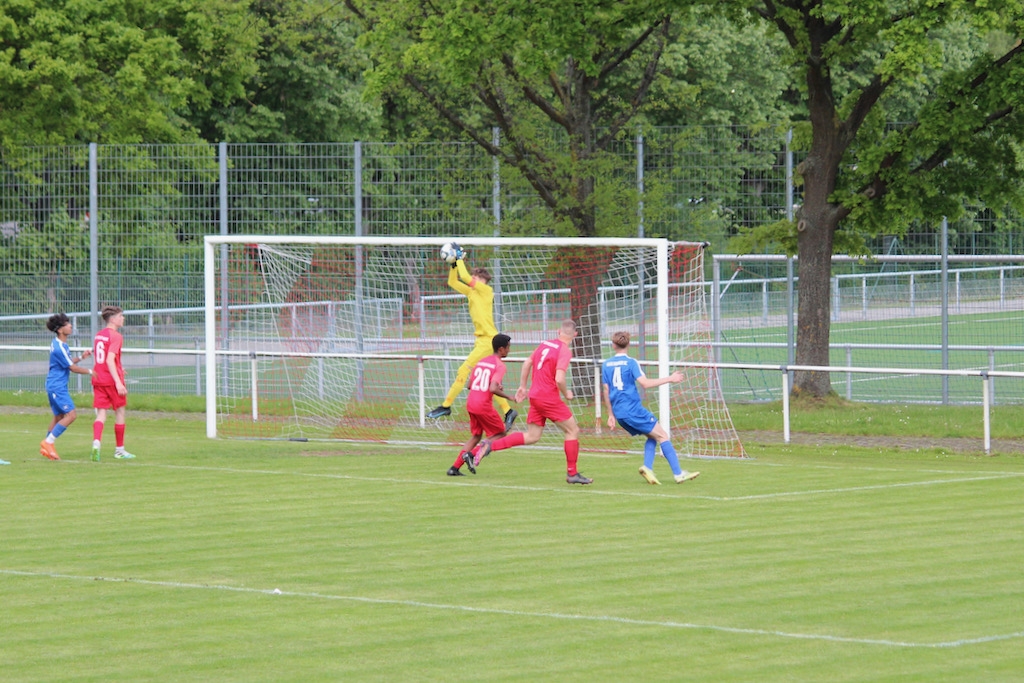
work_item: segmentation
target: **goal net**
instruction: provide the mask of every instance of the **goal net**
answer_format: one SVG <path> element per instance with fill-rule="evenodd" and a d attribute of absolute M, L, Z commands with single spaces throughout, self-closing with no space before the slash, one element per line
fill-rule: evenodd
<path fill-rule="evenodd" d="M 431 420 L 425 414 L 443 401 L 476 340 L 466 297 L 449 286 L 450 266 L 439 257 L 442 238 L 207 236 L 205 258 L 207 430 L 209 436 L 460 444 L 469 437 L 464 388 L 455 400 L 450 416 Z M 621 429 L 608 430 L 600 398 L 600 361 L 613 353 L 609 339 L 617 329 L 631 332 L 630 352 L 653 378 L 680 369 L 687 381 L 650 390 L 644 401 L 671 434 L 678 453 L 698 457 L 744 457 L 712 363 L 702 245 L 654 239 L 459 238 L 468 268 L 485 267 L 492 276 L 495 327 L 513 339 L 504 386 L 512 393 L 518 385 L 521 365 L 539 342 L 556 337 L 560 321 L 571 317 L 580 327 L 569 377 L 576 399 L 570 404 L 581 427 L 582 449 L 627 451 L 639 448 Z M 549 429 L 541 442 L 561 443 L 560 431 Z M 516 428 L 525 428 L 527 405 L 522 405 Z"/>

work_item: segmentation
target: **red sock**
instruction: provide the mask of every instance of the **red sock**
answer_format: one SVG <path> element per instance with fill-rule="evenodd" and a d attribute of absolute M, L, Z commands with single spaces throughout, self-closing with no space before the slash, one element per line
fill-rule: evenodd
<path fill-rule="evenodd" d="M 515 432 L 507 436 L 493 441 L 491 447 L 492 452 L 523 445 L 525 436 L 525 432 Z"/>
<path fill-rule="evenodd" d="M 579 444 L 578 440 L 566 440 L 564 443 L 564 449 L 566 457 L 567 467 L 567 474 L 570 476 L 577 474 L 577 466 L 579 450 Z"/>
<path fill-rule="evenodd" d="M 115 424 L 115 443 L 117 448 L 124 448 L 124 442 L 125 424 Z"/>
<path fill-rule="evenodd" d="M 105 423 L 97 420 L 93 424 L 93 437 L 94 441 L 101 441 Z"/>
<path fill-rule="evenodd" d="M 460 469 L 464 462 L 462 458 L 463 454 L 467 451 L 461 450 L 458 455 L 455 461 L 452 465 L 455 469 Z"/>

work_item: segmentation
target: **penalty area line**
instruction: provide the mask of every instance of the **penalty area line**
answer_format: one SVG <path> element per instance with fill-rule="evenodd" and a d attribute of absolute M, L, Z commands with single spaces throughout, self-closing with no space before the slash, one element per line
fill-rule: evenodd
<path fill-rule="evenodd" d="M 795 632 L 769 629 L 737 627 L 666 620 L 654 620 L 614 616 L 513 610 L 411 600 L 404 600 L 312 592 L 252 588 L 241 586 L 151 580 L 129 577 L 84 576 L 69 574 L 0 569 L 0 575 L 75 581 L 95 581 L 188 590 L 205 590 L 306 599 L 352 602 L 374 605 L 394 606 L 441 611 L 472 613 L 524 618 L 619 624 L 647 627 L 708 631 L 744 635 L 911 649 L 935 649 L 952 648 L 1024 638 L 1024 631 L 937 642 L 919 642 Z"/>

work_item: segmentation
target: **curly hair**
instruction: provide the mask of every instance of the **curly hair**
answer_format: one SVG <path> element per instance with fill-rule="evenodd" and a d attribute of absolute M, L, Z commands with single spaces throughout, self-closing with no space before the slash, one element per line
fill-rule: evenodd
<path fill-rule="evenodd" d="M 56 334 L 56 332 L 65 325 L 71 323 L 67 315 L 63 313 L 58 313 L 51 316 L 47 321 L 46 325 L 47 329 Z"/>

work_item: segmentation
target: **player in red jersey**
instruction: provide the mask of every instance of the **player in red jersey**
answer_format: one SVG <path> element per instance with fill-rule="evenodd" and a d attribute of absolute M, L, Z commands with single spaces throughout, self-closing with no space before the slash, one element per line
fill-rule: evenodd
<path fill-rule="evenodd" d="M 96 334 L 93 345 L 94 367 L 92 379 L 96 417 L 93 426 L 92 460 L 99 461 L 101 441 L 108 409 L 113 409 L 115 418 L 115 440 L 116 446 L 114 455 L 115 459 L 132 459 L 136 457 L 124 449 L 124 441 L 127 391 L 121 359 L 122 345 L 122 337 L 118 330 L 124 325 L 124 316 L 121 308 L 116 306 L 105 306 L 100 314 L 107 326 Z"/>
<path fill-rule="evenodd" d="M 527 395 L 527 385 L 530 402 L 526 432 L 517 432 L 489 443 L 485 442 L 475 452 L 474 465 L 478 463 L 491 452 L 522 445 L 537 443 L 543 433 L 547 420 L 554 422 L 564 433 L 564 449 L 567 467 L 567 484 L 589 484 L 593 481 L 579 473 L 577 467 L 579 448 L 579 428 L 571 410 L 562 399 L 569 400 L 573 398 L 573 393 L 568 387 L 566 379 L 572 353 L 569 345 L 578 334 L 576 322 L 566 319 L 561 324 L 557 338 L 541 343 L 523 365 L 520 385 L 515 395 L 515 401 L 522 401 Z M 532 371 L 532 385 L 528 384 Z"/>
<path fill-rule="evenodd" d="M 485 433 L 490 441 L 505 436 L 507 430 L 505 422 L 494 407 L 493 396 L 498 396 L 507 400 L 514 398 L 506 393 L 501 383 L 506 373 L 506 367 L 502 359 L 506 357 L 510 350 L 510 336 L 503 334 L 496 334 L 492 339 L 493 354 L 482 359 L 475 364 L 469 376 L 470 386 L 467 401 L 467 412 L 469 416 L 471 436 L 448 471 L 448 476 L 462 476 L 461 465 L 466 464 L 471 473 L 476 474 L 472 451 L 481 441 Z"/>

